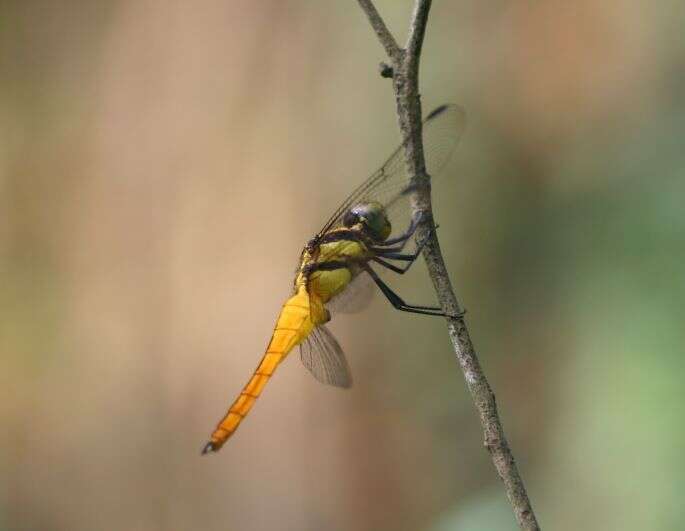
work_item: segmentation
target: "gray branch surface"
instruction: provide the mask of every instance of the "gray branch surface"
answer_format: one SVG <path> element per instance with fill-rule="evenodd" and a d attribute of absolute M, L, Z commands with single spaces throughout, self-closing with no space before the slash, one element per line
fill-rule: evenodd
<path fill-rule="evenodd" d="M 421 214 L 429 223 L 422 223 L 417 232 L 417 240 L 428 239 L 422 252 L 441 306 L 447 315 L 448 332 L 468 387 L 479 414 L 484 433 L 484 444 L 503 483 L 509 500 L 520 528 L 526 530 L 536 530 L 540 529 L 500 421 L 494 394 L 482 370 L 468 332 L 459 303 L 453 289 L 441 252 L 433 221 L 430 188 L 430 179 L 426 172 L 422 140 L 421 102 L 418 87 L 419 65 L 431 0 L 415 0 L 406 46 L 400 49 L 371 0 L 358 0 L 359 5 L 363 9 L 391 62 L 393 82 L 399 124 L 405 147 L 405 158 L 409 176 L 416 186 L 412 199 L 412 207 L 415 214 Z"/>

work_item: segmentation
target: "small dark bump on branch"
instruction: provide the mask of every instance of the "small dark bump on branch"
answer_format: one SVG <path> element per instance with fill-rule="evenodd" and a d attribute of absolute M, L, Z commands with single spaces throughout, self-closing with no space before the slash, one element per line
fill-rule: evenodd
<path fill-rule="evenodd" d="M 391 66 L 384 62 L 379 63 L 379 72 L 382 78 L 392 78 L 394 75 L 394 70 Z"/>

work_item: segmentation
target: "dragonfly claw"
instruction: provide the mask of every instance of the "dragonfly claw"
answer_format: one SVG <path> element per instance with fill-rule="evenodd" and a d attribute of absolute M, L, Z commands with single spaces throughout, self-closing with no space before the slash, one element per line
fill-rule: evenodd
<path fill-rule="evenodd" d="M 468 310 L 464 309 L 463 310 L 454 315 L 452 315 L 448 314 L 447 316 L 454 319 L 460 319 L 464 317 Z"/>

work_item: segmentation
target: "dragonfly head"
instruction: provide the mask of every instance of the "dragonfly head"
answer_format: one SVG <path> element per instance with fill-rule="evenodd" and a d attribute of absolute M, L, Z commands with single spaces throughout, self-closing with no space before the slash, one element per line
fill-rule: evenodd
<path fill-rule="evenodd" d="M 387 216 L 385 209 L 381 203 L 373 201 L 356 204 L 348 210 L 343 219 L 343 223 L 346 227 L 351 228 L 356 225 L 361 225 L 371 238 L 377 241 L 384 241 L 389 237 L 392 230 L 392 226 Z"/>

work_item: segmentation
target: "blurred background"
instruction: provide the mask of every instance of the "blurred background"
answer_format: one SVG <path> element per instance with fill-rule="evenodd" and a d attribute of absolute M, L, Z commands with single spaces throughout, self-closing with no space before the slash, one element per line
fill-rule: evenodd
<path fill-rule="evenodd" d="M 200 458 L 202 445 L 258 362 L 290 286 L 300 249 L 344 197 L 382 162 L 399 141 L 391 84 L 376 73 L 384 54 L 356 2 L 262 1 L 86 1 L 0 1 L 0 423 L 0 530 L 394 530 L 461 531 L 517 529 L 503 490 L 482 443 L 481 429 L 441 320 L 398 313 L 379 296 L 363 314 L 339 316 L 330 325 L 348 354 L 356 384 L 349 392 L 322 386 L 302 368 L 296 352 L 281 366 L 247 421 L 219 454 Z M 676 1 L 479 1 L 434 2 L 422 61 L 421 84 L 424 112 L 446 101 L 464 106 L 470 123 L 456 156 L 434 186 L 440 241 L 481 362 L 495 391 L 504 426 L 541 524 L 546 529 L 675 530 L 685 518 L 683 342 L 685 199 L 685 9 Z M 423 264 L 392 284 L 411 302 L 426 304 L 435 298 Z M 400 41 L 404 39 L 411 1 L 378 0 L 377 6 Z"/>

